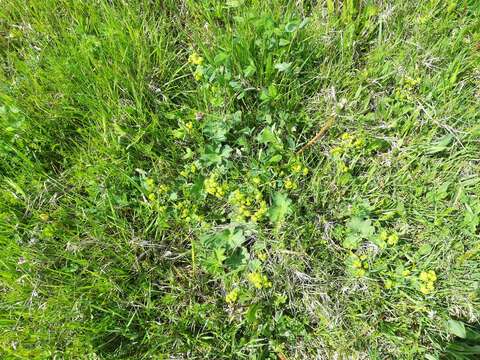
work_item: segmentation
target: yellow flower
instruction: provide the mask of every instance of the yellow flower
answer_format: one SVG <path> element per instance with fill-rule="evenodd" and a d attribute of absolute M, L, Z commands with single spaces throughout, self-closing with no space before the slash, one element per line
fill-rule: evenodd
<path fill-rule="evenodd" d="M 145 181 L 145 185 L 148 190 L 151 190 L 153 188 L 154 184 L 154 180 L 151 178 L 146 178 Z"/>
<path fill-rule="evenodd" d="M 398 235 L 396 233 L 389 235 L 387 241 L 388 245 L 392 246 L 397 244 L 399 239 Z"/>
<path fill-rule="evenodd" d="M 39 215 L 39 218 L 43 221 L 45 222 L 49 220 L 49 215 L 45 213 L 43 213 Z"/>
<path fill-rule="evenodd" d="M 302 174 L 305 176 L 308 174 L 309 170 L 307 167 L 304 167 L 302 171 Z"/>
<path fill-rule="evenodd" d="M 299 163 L 294 163 L 296 164 L 292 165 L 291 170 L 292 168 L 292 172 L 297 173 L 299 173 L 302 169 L 302 165 Z"/>
<path fill-rule="evenodd" d="M 427 281 L 429 282 L 422 283 L 420 286 L 419 290 L 424 294 L 428 294 L 434 291 L 435 287 L 434 288 L 434 283 L 431 281 Z"/>
<path fill-rule="evenodd" d="M 388 234 L 386 230 L 383 230 L 381 231 L 379 236 L 380 240 L 386 241 L 388 237 Z"/>
<path fill-rule="evenodd" d="M 285 182 L 285 188 L 288 189 L 296 189 L 297 186 L 292 180 L 288 179 Z"/>
<path fill-rule="evenodd" d="M 191 54 L 190 55 L 188 59 L 188 62 L 195 65 L 201 65 L 203 63 L 203 59 L 202 57 L 197 54 L 199 53 L 194 52 Z"/>
<path fill-rule="evenodd" d="M 426 295 L 430 293 L 431 292 L 426 286 L 422 284 L 420 287 L 420 291 L 424 294 Z"/>
<path fill-rule="evenodd" d="M 384 281 L 384 287 L 387 289 L 391 289 L 393 287 L 393 283 L 392 280 L 388 279 Z"/>
<path fill-rule="evenodd" d="M 331 152 L 332 156 L 337 157 L 338 157 L 342 154 L 344 150 L 340 147 L 336 147 L 331 150 Z"/>
<path fill-rule="evenodd" d="M 345 173 L 349 171 L 348 167 L 343 161 L 339 161 L 338 164 L 338 168 L 340 172 Z"/>
<path fill-rule="evenodd" d="M 348 133 L 344 133 L 341 135 L 341 139 L 345 141 L 351 140 L 352 139 L 352 135 Z"/>
<path fill-rule="evenodd" d="M 227 293 L 225 297 L 225 301 L 230 304 L 234 303 L 237 301 L 239 293 L 239 289 L 237 288 L 235 288 L 228 293 Z"/>
<path fill-rule="evenodd" d="M 363 146 L 365 143 L 364 139 L 359 139 L 354 142 L 354 146 L 357 148 L 359 148 L 363 147 Z"/>
<path fill-rule="evenodd" d="M 193 123 L 190 121 L 186 123 L 185 126 L 189 131 L 191 131 L 193 127 Z"/>
<path fill-rule="evenodd" d="M 361 269 L 357 269 L 355 272 L 355 275 L 359 277 L 363 277 L 366 273 L 366 271 L 364 269 L 360 268 Z"/>
<path fill-rule="evenodd" d="M 261 261 L 265 261 L 267 258 L 267 254 L 263 252 L 259 252 L 257 255 L 257 256 Z"/>
<path fill-rule="evenodd" d="M 264 288 L 268 288 L 272 286 L 271 282 L 268 279 L 265 275 L 261 275 L 260 273 L 256 272 L 252 272 L 247 275 L 247 279 L 253 284 L 255 288 L 259 289 Z"/>
<path fill-rule="evenodd" d="M 150 193 L 148 196 L 148 199 L 151 201 L 155 201 L 156 197 L 154 193 Z"/>
<path fill-rule="evenodd" d="M 202 79 L 203 77 L 203 72 L 201 68 L 199 66 L 199 69 L 198 67 L 194 73 L 194 77 L 196 81 L 198 81 Z"/>
<path fill-rule="evenodd" d="M 429 270 L 431 271 L 428 271 L 428 277 L 429 281 L 434 282 L 438 279 L 437 278 L 436 274 L 433 270 Z"/>
<path fill-rule="evenodd" d="M 360 260 L 354 260 L 352 264 L 353 267 L 359 269 L 362 267 L 362 264 Z"/>
<path fill-rule="evenodd" d="M 168 186 L 164 184 L 163 184 L 159 186 L 159 192 L 162 193 L 166 193 L 168 190 Z"/>
<path fill-rule="evenodd" d="M 425 282 L 429 281 L 429 277 L 427 272 L 422 271 L 419 276 L 419 279 L 424 282 Z"/>

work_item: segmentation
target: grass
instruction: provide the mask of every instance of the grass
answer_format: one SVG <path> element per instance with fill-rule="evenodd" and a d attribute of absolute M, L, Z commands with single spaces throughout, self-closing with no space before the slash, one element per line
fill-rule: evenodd
<path fill-rule="evenodd" d="M 480 146 L 480 11 L 476 0 L 384 1 L 367 0 L 321 1 L 187 0 L 127 1 L 9 0 L 0 10 L 0 351 L 1 359 L 458 359 L 478 357 L 478 322 L 480 317 L 479 154 Z M 332 125 L 318 139 L 299 152 L 326 124 Z"/>

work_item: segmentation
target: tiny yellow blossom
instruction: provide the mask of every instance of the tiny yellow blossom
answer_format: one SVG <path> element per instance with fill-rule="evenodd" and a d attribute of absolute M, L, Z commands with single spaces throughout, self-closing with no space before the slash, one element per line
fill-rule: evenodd
<path fill-rule="evenodd" d="M 203 77 L 203 73 L 202 69 L 199 68 L 198 67 L 194 73 L 194 79 L 197 81 L 201 80 Z"/>
<path fill-rule="evenodd" d="M 146 178 L 145 181 L 145 185 L 148 190 L 151 190 L 153 188 L 154 184 L 154 180 L 151 178 Z"/>
<path fill-rule="evenodd" d="M 425 285 L 421 285 L 420 287 L 420 291 L 424 294 L 426 295 L 430 293 L 430 291 Z"/>
<path fill-rule="evenodd" d="M 340 147 L 336 147 L 331 150 L 331 152 L 332 156 L 337 157 L 338 157 L 342 154 L 344 150 Z"/>
<path fill-rule="evenodd" d="M 268 288 L 272 286 L 271 282 L 270 282 L 266 276 L 261 274 L 257 272 L 252 272 L 247 275 L 247 279 L 258 289 L 264 288 Z"/>
<path fill-rule="evenodd" d="M 348 172 L 349 168 L 348 167 L 343 161 L 339 161 L 338 164 L 338 168 L 340 172 L 344 173 Z"/>
<path fill-rule="evenodd" d="M 389 235 L 387 241 L 388 245 L 392 246 L 397 244 L 399 239 L 398 235 L 396 233 Z"/>
<path fill-rule="evenodd" d="M 154 193 L 150 193 L 148 196 L 148 199 L 151 201 L 155 201 L 156 197 Z"/>
<path fill-rule="evenodd" d="M 257 255 L 257 256 L 261 261 L 265 261 L 267 258 L 267 254 L 263 252 L 259 252 Z"/>
<path fill-rule="evenodd" d="M 203 64 L 203 57 L 199 56 L 198 53 L 194 52 L 191 54 L 190 55 L 188 59 L 188 62 L 195 65 L 199 65 Z"/>
<path fill-rule="evenodd" d="M 355 272 L 355 275 L 359 277 L 363 277 L 366 273 L 366 271 L 364 269 L 360 268 L 361 269 L 357 269 Z"/>
<path fill-rule="evenodd" d="M 383 230 L 381 231 L 379 236 L 380 240 L 386 241 L 388 237 L 388 234 L 386 230 Z"/>
<path fill-rule="evenodd" d="M 419 278 L 420 280 L 425 282 L 429 281 L 429 277 L 427 272 L 422 271 L 419 276 Z"/>
<path fill-rule="evenodd" d="M 352 264 L 353 267 L 359 269 L 362 267 L 362 264 L 360 260 L 354 260 Z"/>
<path fill-rule="evenodd" d="M 237 301 L 239 293 L 239 289 L 237 288 L 235 288 L 228 293 L 227 293 L 225 297 L 225 301 L 230 304 L 234 303 Z"/>
<path fill-rule="evenodd" d="M 384 281 L 384 287 L 387 289 L 391 289 L 393 287 L 393 283 L 392 280 L 388 279 Z"/>
<path fill-rule="evenodd" d="M 285 182 L 285 188 L 288 189 L 296 189 L 297 186 L 292 180 L 288 179 Z"/>
<path fill-rule="evenodd" d="M 43 221 L 45 222 L 49 220 L 49 215 L 45 213 L 43 213 L 39 215 L 39 218 Z"/>
<path fill-rule="evenodd" d="M 292 172 L 297 173 L 299 173 L 302 169 L 302 165 L 299 163 L 295 163 L 291 168 Z"/>

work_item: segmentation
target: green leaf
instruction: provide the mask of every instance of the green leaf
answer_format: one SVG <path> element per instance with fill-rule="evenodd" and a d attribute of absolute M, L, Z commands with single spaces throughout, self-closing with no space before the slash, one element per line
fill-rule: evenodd
<path fill-rule="evenodd" d="M 353 216 L 347 225 L 353 232 L 359 234 L 361 237 L 366 239 L 371 237 L 375 232 L 375 228 L 371 225 L 371 221 L 372 220 L 368 219 L 365 220 L 359 217 L 354 217 Z"/>
<path fill-rule="evenodd" d="M 260 133 L 257 137 L 257 141 L 262 144 L 270 144 L 274 146 L 276 148 L 282 148 L 282 144 L 281 143 L 271 128 L 265 127 Z"/>
<path fill-rule="evenodd" d="M 429 244 L 423 244 L 423 245 L 419 247 L 418 252 L 419 255 L 425 255 L 429 254 L 432 250 L 432 246 Z"/>
<path fill-rule="evenodd" d="M 362 239 L 358 236 L 354 234 L 349 234 L 344 240 L 342 244 L 343 247 L 347 249 L 351 249 L 352 250 L 357 249 Z"/>
<path fill-rule="evenodd" d="M 221 163 L 224 159 L 228 159 L 228 158 L 233 150 L 230 146 L 226 145 L 222 148 L 220 145 L 215 149 L 214 149 L 210 146 L 206 148 L 205 153 L 201 155 L 200 159 L 208 166 L 210 165 L 217 164 Z"/>
<path fill-rule="evenodd" d="M 298 21 L 294 21 L 286 24 L 285 29 L 285 30 L 287 33 L 291 33 L 295 31 L 299 28 L 299 24 L 300 25 Z"/>
<path fill-rule="evenodd" d="M 273 205 L 270 209 L 268 215 L 272 223 L 278 224 L 282 222 L 287 215 L 291 213 L 291 200 L 285 194 L 281 193 L 275 193 L 273 200 Z"/>
<path fill-rule="evenodd" d="M 282 155 L 278 154 L 276 155 L 275 155 L 269 159 L 268 163 L 271 164 L 277 163 L 281 161 L 282 159 Z"/>
<path fill-rule="evenodd" d="M 431 145 L 427 150 L 426 153 L 431 155 L 434 154 L 445 151 L 449 146 L 453 139 L 453 135 L 448 134 L 436 142 Z"/>
<path fill-rule="evenodd" d="M 233 7 L 231 8 L 239 7 L 244 4 L 245 0 L 227 0 L 226 3 L 227 7 Z"/>
<path fill-rule="evenodd" d="M 463 322 L 450 319 L 447 322 L 447 327 L 450 333 L 458 337 L 462 338 L 466 338 L 466 331 L 465 326 Z"/>
<path fill-rule="evenodd" d="M 228 237 L 228 239 L 227 241 L 230 248 L 234 249 L 241 246 L 245 240 L 245 238 L 242 231 L 240 230 L 235 232 L 232 231 Z"/>
<path fill-rule="evenodd" d="M 273 66 L 280 72 L 284 72 L 289 70 L 291 66 L 292 63 L 290 62 L 284 62 L 282 63 L 277 63 Z"/>

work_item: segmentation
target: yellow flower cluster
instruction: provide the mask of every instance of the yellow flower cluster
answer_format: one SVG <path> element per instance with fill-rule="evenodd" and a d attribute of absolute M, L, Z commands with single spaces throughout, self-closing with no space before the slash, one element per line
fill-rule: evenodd
<path fill-rule="evenodd" d="M 146 178 L 144 182 L 145 184 L 145 188 L 146 186 L 147 191 L 152 191 L 155 184 L 153 179 L 151 178 Z"/>
<path fill-rule="evenodd" d="M 285 180 L 284 184 L 286 189 L 289 190 L 293 190 L 297 189 L 298 186 L 297 185 L 295 182 L 289 179 L 288 179 L 286 180 Z"/>
<path fill-rule="evenodd" d="M 178 202 L 174 205 L 174 207 L 177 211 L 179 217 L 187 222 L 195 221 L 196 222 L 200 222 L 203 220 L 203 216 L 197 214 L 197 210 L 198 210 L 196 206 L 191 204 L 191 202 L 190 202 L 186 200 Z"/>
<path fill-rule="evenodd" d="M 269 288 L 273 285 L 272 284 L 265 275 L 263 275 L 257 272 L 252 272 L 247 275 L 247 279 L 253 284 L 255 288 L 260 289 L 265 288 Z"/>
<path fill-rule="evenodd" d="M 200 81 L 203 77 L 203 70 L 201 66 L 197 67 L 197 68 L 194 73 L 194 78 L 196 81 Z"/>
<path fill-rule="evenodd" d="M 426 295 L 434 291 L 435 287 L 435 283 L 437 279 L 436 273 L 432 270 L 428 271 L 429 272 L 422 271 L 419 276 L 419 280 L 421 281 L 419 289 L 422 293 Z"/>
<path fill-rule="evenodd" d="M 294 174 L 298 174 L 300 173 L 305 176 L 307 175 L 309 171 L 307 167 L 303 166 L 301 163 L 297 162 L 296 162 L 291 166 L 291 170 Z"/>
<path fill-rule="evenodd" d="M 402 86 L 395 89 L 394 94 L 397 99 L 404 100 L 413 100 L 413 97 L 415 89 L 418 85 L 420 82 L 420 78 L 413 79 L 408 77 L 403 80 Z"/>
<path fill-rule="evenodd" d="M 254 198 L 248 197 L 239 190 L 233 191 L 230 197 L 230 201 L 237 209 L 238 214 L 236 220 L 241 221 L 245 221 L 248 217 L 253 222 L 257 222 L 263 218 L 268 210 L 267 204 L 265 200 L 263 200 L 263 196 L 261 192 L 257 191 Z M 259 206 L 254 211 L 255 207 L 253 205 Z"/>
<path fill-rule="evenodd" d="M 227 185 L 225 184 L 219 184 L 216 180 L 215 175 L 211 175 L 211 176 L 206 179 L 205 179 L 204 183 L 205 191 L 209 194 L 214 196 L 218 198 L 222 198 L 224 196 L 227 189 Z"/>
<path fill-rule="evenodd" d="M 188 177 L 190 173 L 191 174 L 195 174 L 197 170 L 195 163 L 192 163 L 179 173 L 183 177 Z"/>
<path fill-rule="evenodd" d="M 359 149 L 363 147 L 365 145 L 365 141 L 364 138 L 355 138 L 352 134 L 348 133 L 344 133 L 340 136 L 341 142 L 338 146 L 334 147 L 331 151 L 331 155 L 334 157 L 340 157 L 350 149 L 353 148 Z"/>
<path fill-rule="evenodd" d="M 379 238 L 381 241 L 385 241 L 388 245 L 393 246 L 397 244 L 399 240 L 399 237 L 397 233 L 393 233 L 389 235 L 387 231 L 385 230 L 383 230 L 380 234 Z"/>
<path fill-rule="evenodd" d="M 203 57 L 199 56 L 198 53 L 194 52 L 189 55 L 188 62 L 194 65 L 202 65 L 204 60 Z"/>
<path fill-rule="evenodd" d="M 149 193 L 147 196 L 147 197 L 150 202 L 154 202 L 156 200 L 156 196 L 154 192 L 153 192 L 155 185 L 155 183 L 153 179 L 151 178 L 147 178 L 144 180 L 144 184 L 146 189 Z"/>
<path fill-rule="evenodd" d="M 364 261 L 367 259 L 367 255 L 363 255 L 359 256 L 352 254 L 352 266 L 354 270 L 353 272 L 355 276 L 361 277 L 365 275 L 367 270 L 368 270 L 369 266 L 368 262 Z"/>
<path fill-rule="evenodd" d="M 239 293 L 239 289 L 238 288 L 234 288 L 234 289 L 227 293 L 225 297 L 225 301 L 230 304 L 232 304 L 236 302 L 238 298 Z"/>

